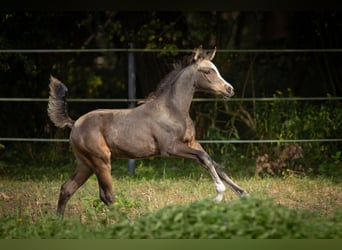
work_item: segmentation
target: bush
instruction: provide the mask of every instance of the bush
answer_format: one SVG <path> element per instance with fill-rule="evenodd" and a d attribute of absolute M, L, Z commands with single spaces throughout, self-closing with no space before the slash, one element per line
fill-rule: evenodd
<path fill-rule="evenodd" d="M 118 207 L 113 207 L 106 217 L 122 218 L 116 224 L 108 224 L 101 221 L 83 224 L 78 218 L 68 218 L 63 221 L 58 218 L 46 216 L 35 222 L 30 222 L 23 218 L 16 219 L 8 218 L 0 218 L 0 238 L 121 238 L 125 239 L 136 238 L 168 238 L 172 239 L 193 238 L 211 239 L 226 238 L 342 238 L 342 213 L 337 213 L 334 217 L 324 218 L 315 213 L 302 210 L 294 210 L 275 204 L 271 201 L 252 198 L 244 198 L 231 202 L 219 203 L 209 200 L 204 200 L 180 206 L 176 205 L 166 207 L 154 213 L 148 214 L 135 220 L 130 221 Z"/>
<path fill-rule="evenodd" d="M 157 212 L 145 216 L 137 220 L 123 223 L 115 225 L 111 230 L 111 237 L 116 238 L 200 238 L 206 239 L 231 238 L 333 238 L 342 236 L 342 223 L 338 222 L 333 224 L 318 217 L 314 214 L 309 212 L 291 210 L 268 201 L 260 200 L 252 198 L 247 198 L 228 203 L 217 203 L 207 200 L 196 202 L 182 206 L 169 206 Z"/>

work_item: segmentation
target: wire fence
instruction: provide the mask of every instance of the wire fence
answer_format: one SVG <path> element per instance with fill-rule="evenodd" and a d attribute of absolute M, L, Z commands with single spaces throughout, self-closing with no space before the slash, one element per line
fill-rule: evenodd
<path fill-rule="evenodd" d="M 110 49 L 0 49 L 0 53 L 100 53 L 129 52 L 137 52 L 150 53 L 171 52 L 188 53 L 194 51 L 191 49 L 172 49 L 166 50 L 166 49 L 130 48 L 112 48 Z M 216 53 L 341 53 L 342 49 L 338 48 L 332 49 L 217 49 Z"/>
<path fill-rule="evenodd" d="M 329 138 L 315 139 L 306 138 L 302 139 L 275 139 L 253 140 L 198 140 L 199 143 L 206 144 L 251 144 L 274 143 L 294 143 L 335 142 L 342 142 L 342 138 Z M 267 98 L 234 98 L 230 99 L 202 98 L 194 98 L 193 101 L 198 102 L 212 102 L 216 101 L 235 102 L 245 102 L 260 101 L 264 102 L 281 101 L 341 101 L 342 97 L 285 97 L 281 98 L 273 97 Z M 58 142 L 65 143 L 70 141 L 66 138 L 63 139 L 53 138 L 24 138 L 4 137 L 0 137 L 0 142 L 35 142 L 54 143 Z M 124 103 L 137 102 L 144 100 L 142 99 L 131 99 L 125 98 L 115 99 L 93 98 L 82 99 L 80 98 L 70 98 L 67 102 L 126 102 Z M 47 102 L 49 98 L 0 98 L 0 102 Z"/>
<path fill-rule="evenodd" d="M 320 142 L 341 142 L 342 140 L 342 139 L 278 139 L 272 139 L 268 140 L 198 140 L 199 143 L 208 144 L 250 144 L 271 143 L 299 143 Z M 4 138 L 0 138 L 0 141 L 17 142 L 62 142 L 64 143 L 69 142 L 69 139 L 64 139 L 42 138 L 10 138 L 2 137 Z"/>
<path fill-rule="evenodd" d="M 192 52 L 192 49 L 175 49 L 171 50 L 159 49 L 124 48 L 98 49 L 84 49 L 79 49 L 5 49 L 0 49 L 0 53 L 92 53 L 137 52 L 150 53 L 171 52 L 185 53 Z M 228 100 L 224 99 L 208 98 L 194 98 L 193 101 L 198 102 L 227 101 L 232 102 L 250 102 L 261 101 L 265 102 L 276 101 L 341 101 L 342 97 L 332 97 L 328 96 L 326 97 L 289 97 L 279 98 L 275 97 L 255 98 L 233 98 Z M 217 53 L 296 53 L 341 53 L 342 49 L 334 48 L 336 49 L 217 49 Z M 284 139 L 280 140 L 276 139 L 264 140 L 199 140 L 200 143 L 225 143 L 236 144 L 259 143 L 289 143 L 328 142 L 341 142 L 342 139 L 338 138 L 328 139 L 327 137 L 322 139 L 296 139 L 290 140 Z M 56 142 L 60 142 L 64 143 L 69 141 L 68 139 L 46 138 L 22 138 L 0 137 L 0 141 L 7 142 L 45 142 L 49 143 Z M 82 99 L 78 98 L 69 98 L 67 102 L 123 102 L 128 103 L 141 101 L 144 99 L 132 99 L 124 98 L 116 99 L 86 98 Z M 0 102 L 47 102 L 49 98 L 12 98 L 0 97 Z"/>
<path fill-rule="evenodd" d="M 225 102 L 246 102 L 263 101 L 267 102 L 278 101 L 341 101 L 342 97 L 331 97 L 326 97 L 275 97 L 253 98 L 235 98 L 230 99 L 216 98 L 194 98 L 192 102 L 212 102 L 216 101 Z M 145 99 L 139 99 L 117 98 L 68 98 L 68 102 L 125 102 L 129 103 L 130 102 L 139 102 Z M 0 97 L 0 102 L 48 102 L 48 98 L 12 98 Z"/>

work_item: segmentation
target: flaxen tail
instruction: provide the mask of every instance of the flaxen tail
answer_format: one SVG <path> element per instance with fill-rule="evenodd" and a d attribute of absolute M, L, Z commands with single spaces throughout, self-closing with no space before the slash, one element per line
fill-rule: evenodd
<path fill-rule="evenodd" d="M 57 79 L 51 76 L 50 79 L 50 85 L 49 83 L 50 93 L 48 105 L 48 109 L 47 109 L 50 120 L 54 123 L 54 125 L 60 128 L 63 128 L 67 126 L 72 129 L 74 122 L 69 116 L 67 110 L 67 102 L 66 97 L 67 99 L 68 90 L 66 86 L 61 82 Z"/>

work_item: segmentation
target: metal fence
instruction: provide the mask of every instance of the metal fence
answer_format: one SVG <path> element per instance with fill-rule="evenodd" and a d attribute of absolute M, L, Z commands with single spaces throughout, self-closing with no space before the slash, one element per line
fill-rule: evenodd
<path fill-rule="evenodd" d="M 153 53 L 168 52 L 162 49 L 147 49 L 135 48 L 131 46 L 130 48 L 118 49 L 119 48 L 105 49 L 5 49 L 0 49 L 0 53 L 53 53 L 100 53 L 98 52 L 107 53 L 119 52 L 126 53 L 138 52 L 149 53 Z M 217 53 L 341 53 L 342 49 L 218 49 Z M 342 138 L 326 139 L 328 138 L 318 139 L 302 138 L 304 139 L 285 140 L 287 139 L 280 140 L 276 139 L 262 140 L 199 140 L 200 143 L 227 143 L 236 144 L 259 143 L 285 143 L 300 142 L 304 143 L 309 142 L 338 142 L 342 141 Z M 269 98 L 233 98 L 228 101 L 230 102 L 254 102 L 291 101 L 328 101 L 333 100 L 338 101 L 342 100 L 342 97 L 299 97 L 277 98 L 271 97 Z M 68 139 L 38 138 L 22 138 L 0 137 L 0 141 L 15 142 L 68 142 Z M 90 98 L 82 99 L 70 98 L 67 102 L 113 102 L 130 103 L 140 101 L 140 99 L 131 99 L 127 98 L 115 99 L 104 99 L 98 98 L 94 99 Z M 47 102 L 48 98 L 9 98 L 1 97 L 0 102 Z M 212 98 L 196 98 L 192 101 L 197 102 L 222 101 L 227 101 L 227 100 Z M 182 53 L 192 52 L 194 50 L 188 49 L 178 49 L 177 52 Z"/>
<path fill-rule="evenodd" d="M 327 142 L 338 142 L 342 141 L 342 138 L 328 138 L 316 139 L 304 138 L 302 139 L 277 139 L 255 140 L 197 140 L 201 143 L 210 144 L 232 144 L 265 143 L 292 143 Z M 273 98 L 234 98 L 229 100 L 210 98 L 196 98 L 192 100 L 195 102 L 212 102 L 216 101 L 241 102 L 252 102 L 259 101 L 263 102 L 284 101 L 341 101 L 342 97 L 299 97 L 277 98 L 271 97 Z M 70 141 L 66 138 L 64 139 L 50 138 L 24 138 L 4 137 L 0 137 L 0 141 L 13 142 L 66 142 Z M 70 98 L 67 102 L 82 102 L 86 103 L 91 102 L 115 102 L 128 103 L 141 101 L 143 99 L 103 99 L 99 98 L 93 99 L 84 99 Z M 48 102 L 48 98 L 0 98 L 0 102 Z"/>

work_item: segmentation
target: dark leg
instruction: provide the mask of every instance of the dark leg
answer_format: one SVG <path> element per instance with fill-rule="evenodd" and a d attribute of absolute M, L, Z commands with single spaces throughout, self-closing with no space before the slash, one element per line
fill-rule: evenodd
<path fill-rule="evenodd" d="M 111 169 L 109 164 L 109 166 L 105 165 L 104 168 L 100 169 L 96 174 L 98 180 L 99 186 L 100 198 L 106 205 L 110 205 L 113 204 L 115 199 L 114 198 L 112 192 L 112 184 Z"/>
<path fill-rule="evenodd" d="M 201 150 L 195 149 L 191 147 L 184 143 L 177 143 L 169 151 L 170 155 L 187 158 L 193 159 L 200 163 L 202 166 L 208 170 L 214 182 L 216 188 L 217 194 L 215 200 L 220 201 L 223 199 L 223 194 L 226 188 L 225 187 L 217 173 L 215 167 L 214 163 L 210 157 L 203 149 Z"/>
<path fill-rule="evenodd" d="M 100 199 L 107 205 L 111 205 L 114 201 L 114 197 L 112 193 L 112 187 L 111 164 L 111 153 L 103 137 L 98 137 L 96 144 L 88 145 L 87 149 L 82 151 L 80 149 L 76 152 L 83 152 L 79 156 L 90 168 L 97 178 L 99 186 L 99 193 Z"/>
<path fill-rule="evenodd" d="M 77 166 L 75 172 L 61 187 L 58 204 L 57 210 L 57 214 L 61 216 L 65 215 L 64 214 L 65 208 L 67 203 L 71 197 L 76 191 L 79 187 L 83 185 L 90 176 L 92 175 L 92 171 L 87 167 L 79 160 L 78 159 Z"/>
<path fill-rule="evenodd" d="M 225 182 L 237 195 L 242 196 L 247 196 L 249 195 L 246 191 L 231 180 L 218 164 L 212 160 L 211 160 L 214 167 L 221 180 Z M 195 142 L 190 146 L 193 148 L 201 151 L 205 151 L 204 150 L 201 145 L 197 142 Z"/>
<path fill-rule="evenodd" d="M 96 176 L 98 181 L 99 187 L 99 194 L 100 198 L 106 205 L 110 205 L 114 202 L 114 198 L 112 192 L 112 180 L 111 171 L 110 154 L 105 154 L 105 152 L 109 152 L 110 151 L 103 150 L 101 153 L 102 157 L 91 156 L 90 158 L 88 155 L 88 161 L 91 165 L 92 169 Z"/>
<path fill-rule="evenodd" d="M 222 180 L 231 187 L 231 188 L 237 195 L 242 196 L 248 196 L 249 194 L 243 189 L 231 180 L 227 175 L 216 162 L 213 162 L 216 170 L 221 179 Z"/>

